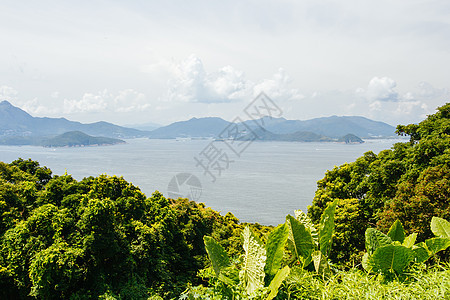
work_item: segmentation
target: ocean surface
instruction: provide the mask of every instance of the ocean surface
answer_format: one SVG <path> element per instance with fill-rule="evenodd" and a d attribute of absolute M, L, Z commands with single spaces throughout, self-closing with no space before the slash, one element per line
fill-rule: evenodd
<path fill-rule="evenodd" d="M 377 152 L 391 147 L 397 140 L 368 140 L 362 144 L 349 145 L 334 143 L 260 142 L 249 143 L 245 149 L 239 152 L 239 156 L 228 147 L 211 147 L 209 140 L 166 140 L 132 139 L 125 144 L 100 147 L 58 148 L 47 148 L 31 146 L 0 146 L 0 161 L 8 163 L 20 157 L 39 161 L 41 165 L 49 167 L 56 174 L 60 175 L 66 172 L 78 180 L 85 177 L 103 174 L 123 176 L 126 180 L 140 187 L 143 192 L 149 197 L 156 189 L 167 196 L 177 192 L 182 195 L 187 195 L 224 214 L 230 211 L 243 222 L 256 222 L 268 225 L 283 224 L 286 214 L 293 214 L 295 209 L 301 209 L 306 212 L 313 199 L 317 181 L 324 177 L 325 172 L 337 165 L 353 161 L 367 151 Z M 208 159 L 216 158 L 206 173 L 202 166 L 206 167 Z M 194 157 L 201 161 L 202 165 L 196 161 Z"/>

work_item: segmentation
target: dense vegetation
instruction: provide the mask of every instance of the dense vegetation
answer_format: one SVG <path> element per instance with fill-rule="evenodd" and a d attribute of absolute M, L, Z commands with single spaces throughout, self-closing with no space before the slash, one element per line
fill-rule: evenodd
<path fill-rule="evenodd" d="M 167 199 L 157 191 L 148 198 L 135 186 L 120 177 L 103 175 L 78 181 L 67 174 L 59 176 L 34 161 L 19 159 L 8 164 L 0 162 L 0 299 L 160 299 L 305 299 L 353 299 L 408 298 L 438 299 L 450 296 L 450 271 L 448 263 L 450 240 L 450 165 L 450 103 L 420 123 L 397 127 L 398 134 L 411 136 L 409 142 L 395 144 L 392 149 L 375 154 L 369 151 L 357 160 L 329 170 L 318 184 L 318 189 L 307 214 L 297 210 L 294 216 L 287 216 L 285 223 L 274 228 L 253 224 L 242 224 L 230 213 L 224 216 L 211 209 L 187 199 Z"/>
<path fill-rule="evenodd" d="M 71 298 L 75 299 L 96 298 L 102 295 L 119 295 L 123 299 L 144 298 L 155 293 L 167 298 L 177 296 L 184 290 L 187 283 L 198 283 L 196 273 L 205 266 L 206 254 L 203 243 L 203 235 L 211 235 L 223 241 L 223 245 L 233 253 L 233 249 L 240 247 L 239 237 L 242 226 L 231 213 L 224 216 L 200 204 L 184 199 L 174 200 L 166 199 L 157 191 L 149 199 L 137 188 L 120 177 L 103 175 L 96 178 L 90 177 L 78 182 L 69 175 L 53 176 L 50 170 L 33 161 L 19 159 L 10 164 L 0 163 L 0 233 L 1 237 L 0 252 L 0 299 L 22 299 L 32 296 L 42 299 L 52 299 Z"/>
<path fill-rule="evenodd" d="M 450 103 L 438 108 L 438 112 L 430 116 L 419 124 L 401 125 L 397 127 L 397 134 L 410 136 L 410 142 L 397 143 L 389 150 L 382 151 L 377 155 L 369 151 L 354 162 L 344 164 L 326 172 L 325 177 L 318 182 L 318 187 L 312 205 L 308 210 L 308 214 L 315 224 L 328 203 L 338 199 L 338 205 L 336 215 L 336 231 L 330 258 L 335 262 L 347 262 L 348 267 L 360 263 L 364 244 L 364 233 L 367 228 L 372 227 L 387 231 L 393 222 L 398 219 L 402 222 L 407 234 L 418 232 L 417 240 L 421 242 L 433 236 L 429 226 L 432 216 L 450 219 Z"/>

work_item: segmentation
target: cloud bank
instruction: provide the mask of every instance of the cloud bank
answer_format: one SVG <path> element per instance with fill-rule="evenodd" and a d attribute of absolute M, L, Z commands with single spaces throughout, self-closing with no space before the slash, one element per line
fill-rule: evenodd
<path fill-rule="evenodd" d="M 335 115 L 359 115 L 393 124 L 418 122 L 433 112 L 435 108 L 444 104 L 450 97 L 449 89 L 435 87 L 427 82 L 420 82 L 412 89 L 405 89 L 392 78 L 385 76 L 375 76 L 368 80 L 366 86 L 357 88 L 353 91 L 339 90 L 325 90 L 312 92 L 302 91 L 295 87 L 287 71 L 280 67 L 272 76 L 256 81 L 249 80 L 244 72 L 228 65 L 212 71 L 207 71 L 201 59 L 194 54 L 181 61 L 159 63 L 159 68 L 163 68 L 168 77 L 166 84 L 166 91 L 157 97 L 150 97 L 143 92 L 131 88 L 119 90 L 115 92 L 105 89 L 100 91 L 83 93 L 79 98 L 67 97 L 62 93 L 54 91 L 45 99 L 38 98 L 24 99 L 15 88 L 5 85 L 0 85 L 0 97 L 10 101 L 35 116 L 68 117 L 83 117 L 87 115 L 91 116 L 90 121 L 99 121 L 105 116 L 107 121 L 116 122 L 124 117 L 129 118 L 122 123 L 152 121 L 164 124 L 193 117 L 216 116 L 231 120 L 249 102 L 261 92 L 265 93 L 279 105 L 285 113 L 284 117 L 292 119 L 307 119 L 317 117 Z"/>
<path fill-rule="evenodd" d="M 200 58 L 192 54 L 186 59 L 176 64 L 172 64 L 172 70 L 173 78 L 168 81 L 168 89 L 167 100 L 172 101 L 210 103 L 218 103 L 238 101 L 248 101 L 263 91 L 271 95 L 272 98 L 282 100 L 291 100 L 300 99 L 303 97 L 298 90 L 290 87 L 291 81 L 284 69 L 280 68 L 272 77 L 256 83 L 246 78 L 244 72 L 236 69 L 231 66 L 225 66 L 216 71 L 210 72 L 206 71 Z"/>

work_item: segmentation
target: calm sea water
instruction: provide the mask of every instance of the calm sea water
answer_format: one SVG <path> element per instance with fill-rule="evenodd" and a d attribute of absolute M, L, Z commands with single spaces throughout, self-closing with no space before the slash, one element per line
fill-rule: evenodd
<path fill-rule="evenodd" d="M 285 216 L 297 209 L 307 210 L 307 206 L 311 204 L 316 188 L 316 182 L 324 176 L 325 171 L 343 163 L 353 161 L 367 151 L 377 152 L 391 147 L 397 140 L 368 140 L 365 144 L 350 145 L 330 143 L 262 142 L 254 142 L 242 153 L 241 157 L 230 157 L 233 161 L 213 183 L 210 176 L 204 174 L 202 169 L 196 166 L 195 158 L 210 142 L 203 140 L 178 141 L 168 140 L 134 139 L 127 140 L 127 144 L 103 147 L 61 148 L 54 149 L 29 146 L 0 146 L 0 161 L 9 163 L 19 157 L 36 160 L 48 167 L 56 174 L 68 173 L 79 180 L 85 177 L 103 174 L 123 176 L 127 180 L 138 186 L 149 196 L 157 189 L 167 196 L 169 183 L 178 173 L 191 173 L 200 180 L 202 188 L 199 201 L 224 214 L 230 211 L 242 221 L 275 225 L 284 222 Z"/>

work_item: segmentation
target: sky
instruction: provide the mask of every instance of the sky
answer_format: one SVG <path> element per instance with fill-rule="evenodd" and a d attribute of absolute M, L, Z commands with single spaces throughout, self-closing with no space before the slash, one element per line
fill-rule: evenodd
<path fill-rule="evenodd" d="M 358 0 L 336 1 L 319 0 L 291 1 L 285 0 L 231 1 L 99 1 L 17 1 L 1 0 L 0 8 L 0 100 L 6 100 L 35 116 L 62 117 L 81 122 L 106 121 L 121 125 L 148 123 L 166 124 L 195 117 L 217 116 L 229 120 L 242 115 L 242 110 L 262 91 L 282 109 L 284 118 L 301 120 L 334 115 L 359 115 L 394 125 L 416 123 L 450 100 L 450 0 L 387 0 L 372 1 Z"/>

